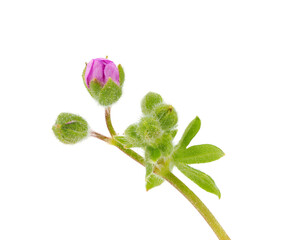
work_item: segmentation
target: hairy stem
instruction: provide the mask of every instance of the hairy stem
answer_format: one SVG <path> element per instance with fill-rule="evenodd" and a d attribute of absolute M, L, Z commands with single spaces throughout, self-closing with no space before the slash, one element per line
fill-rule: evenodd
<path fill-rule="evenodd" d="M 179 191 L 184 196 L 189 200 L 192 205 L 196 208 L 212 229 L 218 238 L 220 240 L 231 240 L 227 234 L 219 223 L 214 216 L 201 200 L 179 179 L 173 174 L 169 171 L 162 173 L 158 171 L 155 171 L 156 174 L 159 175 L 167 181 Z M 134 151 L 130 149 L 126 148 L 120 143 L 115 140 L 116 139 L 106 137 L 96 132 L 92 132 L 91 135 L 97 138 L 115 146 L 123 152 L 143 166 L 145 166 L 145 162 L 144 158 Z M 106 108 L 105 114 L 107 126 L 110 132 L 111 136 L 116 135 L 115 131 L 112 125 L 110 115 L 110 108 Z"/>
<path fill-rule="evenodd" d="M 105 118 L 107 126 L 108 129 L 111 135 L 112 136 L 116 135 L 116 133 L 113 127 L 111 120 L 110 113 L 111 109 L 110 107 L 106 107 L 105 110 Z"/>
<path fill-rule="evenodd" d="M 115 146 L 121 150 L 123 152 L 140 164 L 144 166 L 145 166 L 145 162 L 144 158 L 134 151 L 130 149 L 126 148 L 120 143 L 114 140 L 113 140 L 111 144 Z"/>
<path fill-rule="evenodd" d="M 214 216 L 201 200 L 179 179 L 173 174 L 170 172 L 168 172 L 164 174 L 163 178 L 176 188 L 177 190 L 183 194 L 186 199 L 188 199 L 191 203 L 199 212 L 209 225 L 220 240 L 230 240 L 229 236 L 227 234 L 219 223 Z"/>
<path fill-rule="evenodd" d="M 220 240 L 228 240 L 230 239 L 224 230 L 213 215 L 200 199 L 196 195 L 179 179 L 173 174 L 170 171 L 161 175 L 157 170 L 155 173 L 161 176 L 185 196 L 198 211 L 207 222 Z M 94 132 L 91 135 L 97 138 L 113 145 L 120 149 L 123 152 L 140 164 L 145 166 L 144 158 L 134 151 L 126 148 L 121 144 L 115 141 L 114 139 L 108 138 L 98 133 Z"/>
<path fill-rule="evenodd" d="M 90 135 L 99 139 L 106 142 L 107 143 L 111 144 L 112 140 L 112 139 L 96 132 L 92 131 L 91 130 Z"/>

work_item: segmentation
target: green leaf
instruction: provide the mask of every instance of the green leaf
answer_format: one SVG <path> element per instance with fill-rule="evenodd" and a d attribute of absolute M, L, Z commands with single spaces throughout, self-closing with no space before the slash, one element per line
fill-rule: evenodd
<path fill-rule="evenodd" d="M 120 86 L 122 86 L 125 80 L 125 74 L 123 68 L 121 64 L 118 65 L 119 76 Z"/>
<path fill-rule="evenodd" d="M 146 179 L 146 191 L 150 191 L 149 190 L 162 184 L 164 180 L 160 177 L 156 175 L 153 173 L 149 175 L 148 175 Z"/>
<path fill-rule="evenodd" d="M 179 170 L 187 177 L 203 189 L 218 196 L 220 199 L 221 195 L 220 190 L 219 190 L 214 181 L 210 176 L 204 173 L 185 164 L 179 163 L 176 164 L 176 165 Z"/>
<path fill-rule="evenodd" d="M 149 160 L 146 160 L 146 189 L 147 191 L 153 188 L 162 184 L 164 180 L 164 179 L 157 175 L 153 172 L 155 166 L 153 162 Z"/>
<path fill-rule="evenodd" d="M 219 148 L 213 145 L 209 144 L 203 144 L 201 145 L 197 145 L 190 147 L 187 149 L 178 150 L 174 155 L 174 161 L 188 164 L 203 163 L 211 162 L 217 160 L 226 154 Z"/>
<path fill-rule="evenodd" d="M 186 148 L 198 132 L 201 126 L 201 120 L 197 116 L 194 120 L 192 120 L 185 130 L 185 131 L 177 146 L 176 147 L 177 149 Z"/>

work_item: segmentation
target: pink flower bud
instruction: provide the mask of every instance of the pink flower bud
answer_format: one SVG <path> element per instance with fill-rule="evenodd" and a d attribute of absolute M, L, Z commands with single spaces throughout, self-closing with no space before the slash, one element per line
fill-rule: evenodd
<path fill-rule="evenodd" d="M 119 77 L 119 71 L 115 64 L 111 61 L 107 59 L 101 58 L 96 58 L 98 59 L 93 59 L 87 64 L 85 74 L 85 82 L 88 88 L 90 87 L 90 82 L 94 80 L 95 78 L 103 87 L 107 82 L 110 77 L 118 86 L 120 86 Z"/>

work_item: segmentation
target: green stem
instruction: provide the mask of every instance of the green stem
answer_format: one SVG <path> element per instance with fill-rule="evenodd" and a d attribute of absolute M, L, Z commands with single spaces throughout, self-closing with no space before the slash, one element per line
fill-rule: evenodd
<path fill-rule="evenodd" d="M 170 172 L 168 172 L 164 174 L 163 178 L 169 182 L 172 185 L 180 192 L 184 195 L 184 197 L 190 201 L 192 205 L 196 208 L 212 229 L 220 240 L 230 240 L 229 236 L 227 234 L 219 223 L 214 216 L 201 200 L 179 179 L 173 174 Z"/>
<path fill-rule="evenodd" d="M 213 215 L 200 199 L 196 195 L 179 179 L 173 174 L 169 171 L 161 175 L 159 171 L 154 172 L 159 175 L 167 181 L 186 197 L 191 203 L 199 212 L 202 216 L 204 218 L 220 240 L 230 240 L 230 239 L 224 230 Z M 143 166 L 145 166 L 144 158 L 134 151 L 130 149 L 126 148 L 121 144 L 113 139 L 104 136 L 93 131 L 91 135 L 97 138 L 117 147 L 123 152 Z"/>
<path fill-rule="evenodd" d="M 106 142 L 107 143 L 111 144 L 112 140 L 112 139 L 101 134 L 97 133 L 93 131 L 92 132 L 91 130 L 90 135 Z"/>
<path fill-rule="evenodd" d="M 179 179 L 173 174 L 169 171 L 162 174 L 158 171 L 155 171 L 155 173 L 161 176 L 173 186 L 189 200 L 192 205 L 196 208 L 212 229 L 218 238 L 220 240 L 230 240 L 229 236 L 226 233 L 222 227 L 211 212 L 197 196 Z M 92 132 L 91 135 L 104 141 L 117 147 L 123 152 L 143 166 L 145 166 L 145 162 L 144 158 L 134 151 L 130 149 L 124 147 L 123 145 L 112 138 L 107 137 L 95 132 Z M 107 108 L 105 112 L 106 114 L 106 123 L 111 135 L 114 136 L 115 132 L 111 122 L 110 115 L 110 108 Z"/>
<path fill-rule="evenodd" d="M 116 133 L 111 122 L 111 120 L 110 113 L 111 109 L 110 107 L 106 107 L 105 110 L 105 118 L 107 126 L 108 129 L 112 137 L 116 135 Z"/>
<path fill-rule="evenodd" d="M 92 131 L 90 135 L 108 143 L 112 145 L 117 147 L 118 148 L 123 152 L 136 161 L 140 164 L 144 166 L 145 166 L 145 163 L 144 158 L 134 151 L 130 149 L 126 148 L 121 144 L 112 138 L 110 138 L 96 132 Z"/>
<path fill-rule="evenodd" d="M 126 148 L 120 143 L 116 141 L 113 139 L 111 144 L 117 147 L 118 148 L 127 155 L 136 161 L 140 164 L 144 166 L 145 166 L 145 162 L 144 158 L 134 151 L 130 149 Z"/>

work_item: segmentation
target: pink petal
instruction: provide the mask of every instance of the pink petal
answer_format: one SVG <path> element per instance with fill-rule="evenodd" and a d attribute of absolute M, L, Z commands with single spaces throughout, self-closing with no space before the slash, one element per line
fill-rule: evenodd
<path fill-rule="evenodd" d="M 119 78 L 119 72 L 116 66 L 113 62 L 110 61 L 105 67 L 104 72 L 104 82 L 105 80 L 104 85 L 108 80 L 110 78 L 118 85 L 120 85 Z"/>

